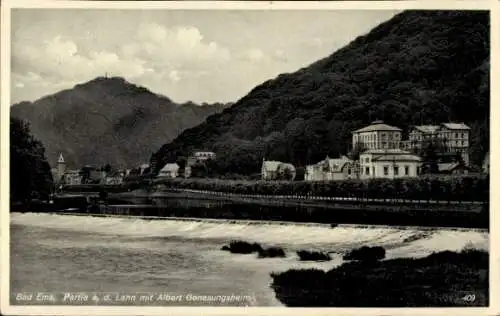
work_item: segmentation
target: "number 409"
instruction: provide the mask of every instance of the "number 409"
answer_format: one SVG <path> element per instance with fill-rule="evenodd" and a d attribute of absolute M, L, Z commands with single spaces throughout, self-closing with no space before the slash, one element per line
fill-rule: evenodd
<path fill-rule="evenodd" d="M 473 302 L 475 299 L 475 295 L 471 294 L 467 295 L 465 295 L 462 299 L 467 302 Z"/>

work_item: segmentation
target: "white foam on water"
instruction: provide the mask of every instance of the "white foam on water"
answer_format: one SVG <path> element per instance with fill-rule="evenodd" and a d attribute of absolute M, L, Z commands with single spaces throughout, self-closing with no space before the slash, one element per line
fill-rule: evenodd
<path fill-rule="evenodd" d="M 259 223 L 231 221 L 209 221 L 163 220 L 145 220 L 138 218 L 76 216 L 36 213 L 11 213 L 11 223 L 15 225 L 31 226 L 96 234 L 107 236 L 125 236 L 130 238 L 157 237 L 165 238 L 172 237 L 191 239 L 220 239 L 226 241 L 237 239 L 272 246 L 280 246 L 292 251 L 300 249 L 313 249 L 327 251 L 337 251 L 341 252 L 364 245 L 373 246 L 384 246 L 387 250 L 387 257 L 416 256 L 424 255 L 432 252 L 446 250 L 461 250 L 466 246 L 488 250 L 489 240 L 488 232 L 473 230 L 438 229 L 434 230 L 414 228 L 340 226 L 332 228 L 326 225 L 313 224 L 307 225 L 279 224 L 271 222 Z M 112 239 L 106 237 L 102 242 L 109 246 L 123 244 L 121 238 L 117 237 Z M 414 241 L 404 241 L 410 237 Z"/>

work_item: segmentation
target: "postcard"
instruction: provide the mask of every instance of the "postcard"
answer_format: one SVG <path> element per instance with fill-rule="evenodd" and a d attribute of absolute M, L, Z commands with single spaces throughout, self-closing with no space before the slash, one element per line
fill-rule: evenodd
<path fill-rule="evenodd" d="M 489 85 L 498 81 L 499 2 L 493 1 L 334 1 L 330 2 L 78 1 L 5 1 L 2 5 L 2 151 L 2 312 L 9 315 L 228 314 L 334 313 L 359 315 L 442 314 L 494 315 L 499 277 L 494 208 L 496 187 L 490 160 L 495 158 L 495 105 L 500 101 Z"/>

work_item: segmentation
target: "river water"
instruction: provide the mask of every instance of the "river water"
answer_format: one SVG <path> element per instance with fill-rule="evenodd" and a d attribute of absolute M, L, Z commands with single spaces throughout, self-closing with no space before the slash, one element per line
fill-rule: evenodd
<path fill-rule="evenodd" d="M 271 281 L 270 273 L 296 268 L 311 268 L 330 269 L 342 263 L 341 256 L 333 256 L 333 260 L 328 262 L 299 262 L 295 251 L 301 249 L 312 249 L 328 251 L 343 251 L 364 245 L 384 247 L 387 251 L 386 258 L 405 257 L 421 257 L 435 251 L 456 250 L 471 247 L 488 250 L 489 234 L 483 231 L 473 230 L 398 228 L 343 225 L 333 228 L 326 225 L 312 224 L 279 224 L 267 222 L 152 220 L 133 218 L 77 216 L 36 213 L 11 213 L 11 304 L 29 304 L 14 300 L 16 293 L 39 292 L 79 292 L 166 293 L 185 297 L 182 301 L 171 301 L 162 305 L 201 305 L 206 304 L 185 299 L 186 295 L 238 295 L 247 298 L 227 305 L 281 306 L 269 285 Z M 233 239 L 258 242 L 266 246 L 282 246 L 288 257 L 259 259 L 255 254 L 245 255 L 232 254 L 219 250 L 223 245 Z"/>

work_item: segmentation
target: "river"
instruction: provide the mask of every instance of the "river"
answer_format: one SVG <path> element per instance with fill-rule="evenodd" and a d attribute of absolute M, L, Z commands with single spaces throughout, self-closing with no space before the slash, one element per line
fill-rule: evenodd
<path fill-rule="evenodd" d="M 489 234 L 484 231 L 475 230 L 400 228 L 346 225 L 331 228 L 327 225 L 313 224 L 281 224 L 269 222 L 233 221 L 146 220 L 135 218 L 77 216 L 40 213 L 11 213 L 11 304 L 21 304 L 13 298 L 17 293 L 32 292 L 74 292 L 169 293 L 173 295 L 238 295 L 252 298 L 232 303 L 228 305 L 281 306 L 269 285 L 271 281 L 270 273 L 296 268 L 312 268 L 329 269 L 342 263 L 341 257 L 333 255 L 333 260 L 328 262 L 299 262 L 294 251 L 301 249 L 334 250 L 338 251 L 347 250 L 364 245 L 385 247 L 387 251 L 386 258 L 407 257 L 421 257 L 435 251 L 450 250 L 462 250 L 465 246 L 489 250 Z M 288 257 L 259 259 L 255 254 L 247 255 L 232 254 L 219 250 L 223 245 L 233 239 L 257 242 L 267 246 L 282 246 Z M 161 304 L 165 305 L 199 305 L 204 303 L 185 300 Z"/>

